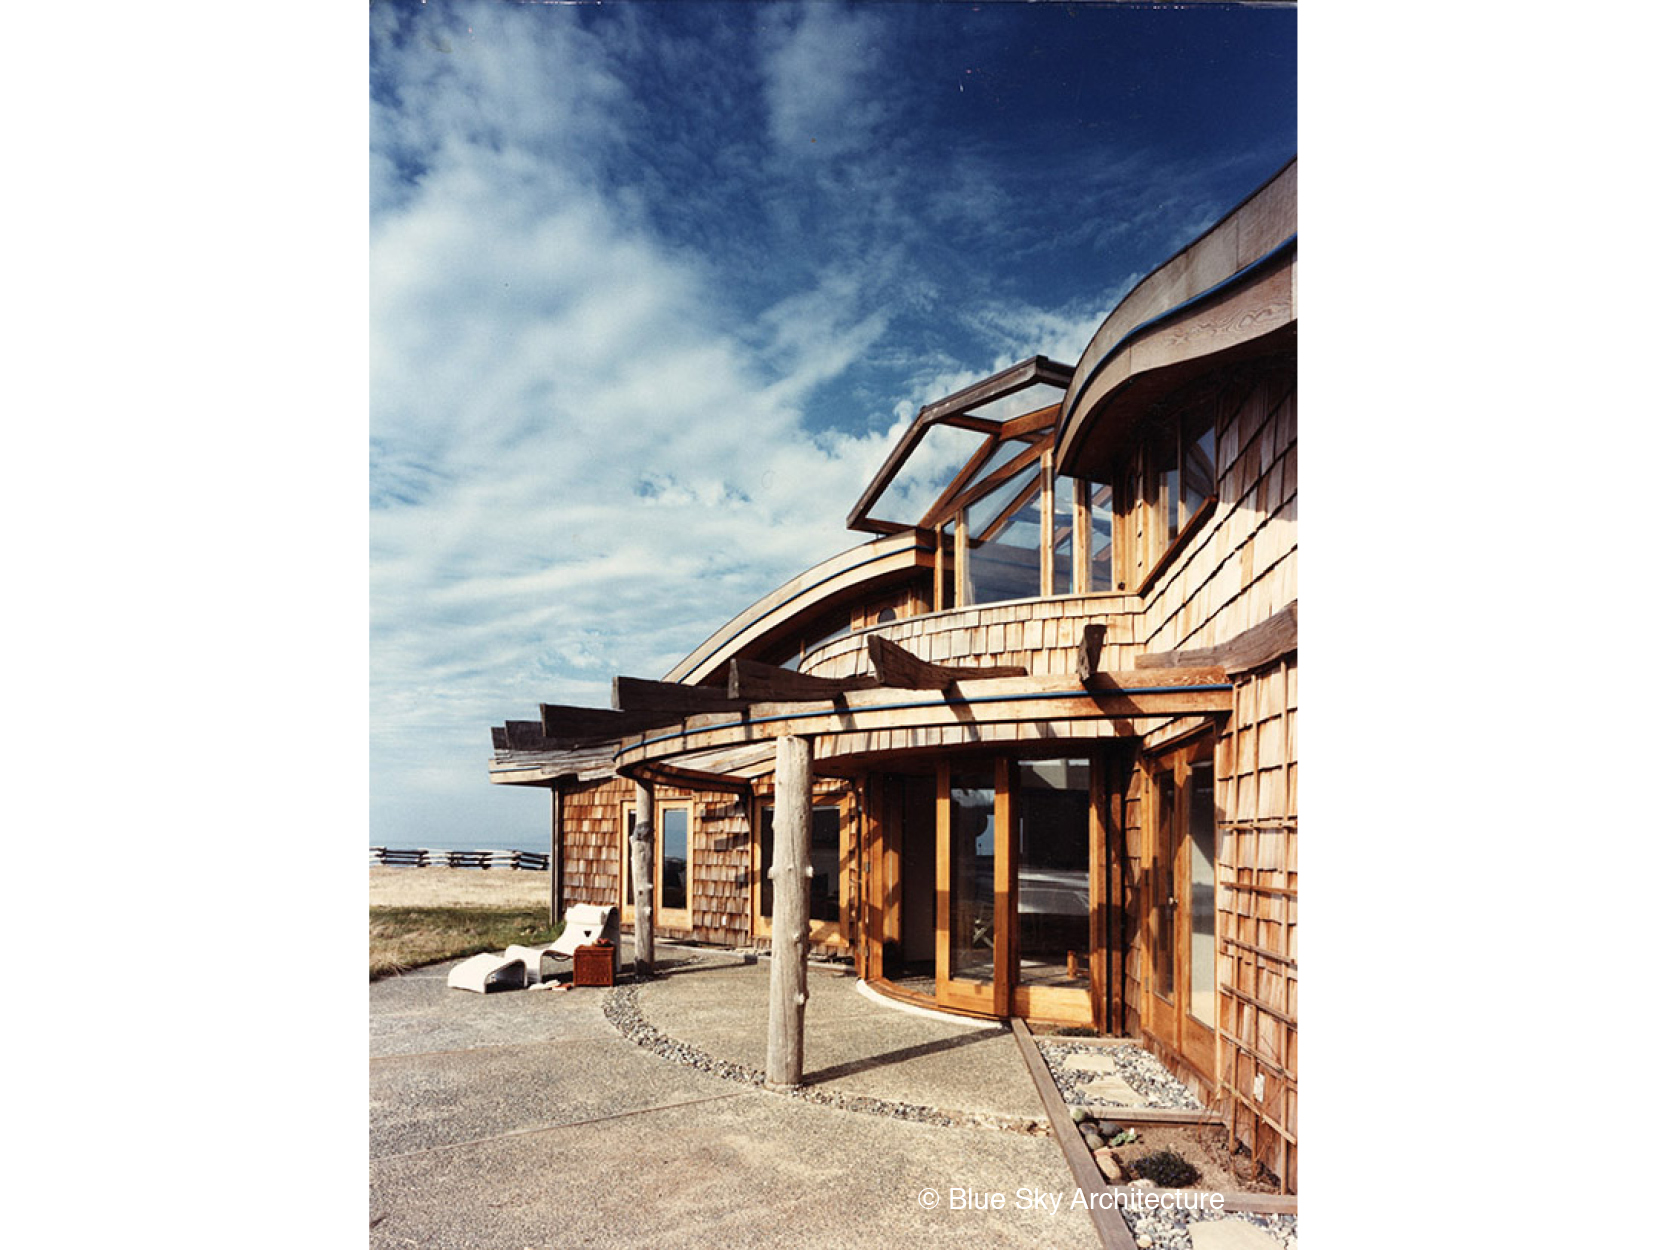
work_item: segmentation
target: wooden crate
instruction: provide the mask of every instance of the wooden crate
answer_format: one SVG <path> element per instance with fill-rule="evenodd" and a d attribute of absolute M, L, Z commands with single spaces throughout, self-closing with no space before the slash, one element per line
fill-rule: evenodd
<path fill-rule="evenodd" d="M 577 947 L 574 954 L 573 986 L 585 986 L 610 987 L 614 985 L 614 948 L 610 942 Z"/>

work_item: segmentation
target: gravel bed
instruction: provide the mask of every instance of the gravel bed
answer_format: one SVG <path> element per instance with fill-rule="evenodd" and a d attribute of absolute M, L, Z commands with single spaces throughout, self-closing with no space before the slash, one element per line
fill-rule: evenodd
<path fill-rule="evenodd" d="M 661 1033 L 642 1015 L 638 999 L 638 984 L 630 983 L 614 987 L 604 1000 L 603 1014 L 628 1040 L 662 1058 L 726 1080 L 764 1088 L 766 1075 L 760 1070 L 715 1057 Z M 946 1127 L 996 1129 L 1031 1136 L 1048 1136 L 1051 1132 L 1044 1121 L 998 1115 L 957 1112 L 803 1086 L 780 1092 L 791 1098 L 839 1109 Z"/>
<path fill-rule="evenodd" d="M 1158 1210 L 1153 1212 L 1134 1212 L 1124 1209 L 1119 1212 L 1136 1238 L 1144 1236 L 1150 1239 L 1153 1250 L 1191 1250 L 1192 1244 L 1188 1223 L 1229 1219 L 1244 1221 L 1269 1234 L 1282 1246 L 1291 1247 L 1297 1244 L 1297 1217 L 1293 1215 L 1277 1215 L 1227 1212 Z"/>
<path fill-rule="evenodd" d="M 1136 1045 L 1103 1046 L 1036 1037 L 1036 1045 L 1067 1106 L 1102 1105 L 1081 1092 L 1081 1087 L 1101 1078 L 1101 1073 L 1080 1071 L 1066 1066 L 1066 1058 L 1076 1055 L 1108 1056 L 1116 1063 L 1118 1075 L 1144 1100 L 1142 1105 L 1155 1108 L 1202 1110 L 1203 1105 L 1184 1084 L 1170 1073 L 1155 1056 Z"/>

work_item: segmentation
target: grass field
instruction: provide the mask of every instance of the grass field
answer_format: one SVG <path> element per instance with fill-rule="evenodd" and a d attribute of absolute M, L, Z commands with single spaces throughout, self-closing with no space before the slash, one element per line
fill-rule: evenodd
<path fill-rule="evenodd" d="M 554 940 L 561 930 L 548 924 L 549 874 L 509 870 L 428 869 L 372 867 L 370 871 L 369 945 L 371 979 L 488 950 L 501 950 L 511 944 L 535 944 Z"/>

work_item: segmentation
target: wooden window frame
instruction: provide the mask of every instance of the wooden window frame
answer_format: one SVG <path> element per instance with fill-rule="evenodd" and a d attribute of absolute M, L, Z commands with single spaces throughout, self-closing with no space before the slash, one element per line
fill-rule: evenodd
<path fill-rule="evenodd" d="M 661 801 L 657 796 L 654 809 L 655 836 L 654 881 L 655 916 L 656 927 L 692 931 L 692 906 L 697 823 L 694 800 L 690 799 L 672 799 Z M 676 809 L 687 812 L 687 854 L 684 908 L 667 910 L 663 902 L 663 888 L 664 880 L 663 863 L 665 814 Z"/>
<path fill-rule="evenodd" d="M 665 928 L 692 931 L 692 898 L 697 820 L 694 799 L 661 799 L 656 795 L 653 808 L 655 831 L 653 844 L 654 888 L 654 927 L 657 932 Z M 686 868 L 686 906 L 667 913 L 662 901 L 663 812 L 676 809 L 688 813 L 688 862 Z M 635 817 L 634 799 L 620 802 L 620 869 L 619 874 L 621 924 L 635 925 L 634 893 L 630 879 L 630 835 Z"/>
<path fill-rule="evenodd" d="M 1220 821 L 1216 827 L 1216 937 L 1212 956 L 1217 1022 L 1207 1025 L 1191 1013 L 1191 925 L 1172 922 L 1174 982 L 1168 999 L 1156 992 L 1156 929 L 1163 921 L 1154 889 L 1160 880 L 1168 879 L 1178 910 L 1183 881 L 1190 884 L 1190 786 L 1193 770 L 1203 762 L 1215 768 L 1218 742 L 1214 727 L 1206 724 L 1142 758 L 1142 822 L 1150 828 L 1142 837 L 1140 904 L 1143 941 L 1141 1027 L 1176 1054 L 1213 1086 L 1220 1080 L 1221 976 L 1220 972 L 1221 922 L 1219 913 Z M 1158 860 L 1163 841 L 1159 821 L 1158 786 L 1161 775 L 1169 778 L 1174 790 L 1170 862 L 1160 876 Z M 1214 781 L 1219 792 L 1219 774 Z"/>
<path fill-rule="evenodd" d="M 809 939 L 813 944 L 846 948 L 855 942 L 855 933 L 850 931 L 849 918 L 852 912 L 853 869 L 856 853 L 856 805 L 852 793 L 818 795 L 812 792 L 811 808 L 835 808 L 840 814 L 839 879 L 839 901 L 836 920 L 810 920 Z M 764 848 L 763 843 L 763 808 L 776 806 L 774 787 L 758 786 L 749 816 L 750 830 L 750 911 L 754 938 L 770 938 L 773 934 L 772 918 L 762 913 Z"/>
<path fill-rule="evenodd" d="M 635 920 L 634 894 L 631 888 L 631 833 L 635 820 L 635 803 L 634 798 L 620 801 L 620 821 L 619 825 L 620 863 L 618 875 L 621 924 L 634 925 Z"/>
<path fill-rule="evenodd" d="M 1220 460 L 1220 420 L 1213 398 L 1182 406 L 1165 415 L 1140 438 L 1131 458 L 1112 476 L 1119 482 L 1128 483 L 1136 488 L 1123 487 L 1123 493 L 1135 496 L 1119 502 L 1115 556 L 1126 557 L 1121 568 L 1135 572 L 1145 570 L 1134 593 L 1145 596 L 1209 521 L 1219 502 Z M 1212 488 L 1189 514 L 1185 505 L 1185 467 L 1188 448 L 1206 426 L 1212 434 Z M 1159 448 L 1174 456 L 1176 490 L 1182 494 L 1176 502 L 1177 529 L 1173 539 L 1168 537 L 1169 494 L 1165 474 L 1157 470 Z"/>

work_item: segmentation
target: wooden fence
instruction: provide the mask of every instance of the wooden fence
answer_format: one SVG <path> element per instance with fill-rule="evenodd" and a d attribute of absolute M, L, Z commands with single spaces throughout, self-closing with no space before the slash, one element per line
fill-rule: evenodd
<path fill-rule="evenodd" d="M 549 853 L 514 850 L 479 850 L 471 851 L 416 849 L 401 849 L 373 846 L 370 850 L 370 863 L 374 865 L 487 869 L 496 868 L 547 871 L 551 865 Z"/>

